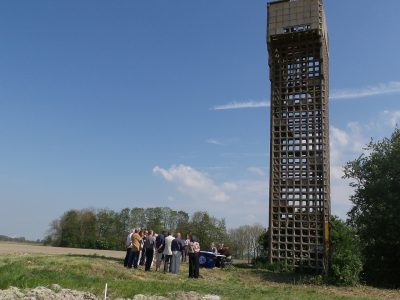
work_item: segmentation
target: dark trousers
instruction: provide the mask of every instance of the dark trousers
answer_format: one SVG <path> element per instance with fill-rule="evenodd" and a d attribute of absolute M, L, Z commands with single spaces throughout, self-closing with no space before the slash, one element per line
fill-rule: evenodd
<path fill-rule="evenodd" d="M 139 263 L 140 265 L 144 265 L 145 264 L 146 256 L 146 250 L 144 247 L 141 252 L 140 262 Z"/>
<path fill-rule="evenodd" d="M 151 266 L 153 259 L 154 253 L 154 249 L 152 248 L 150 248 L 145 250 L 146 252 L 145 270 L 146 271 L 150 271 Z"/>
<path fill-rule="evenodd" d="M 199 276 L 199 258 L 198 253 L 189 253 L 189 277 L 192 278 L 198 278 Z"/>
<path fill-rule="evenodd" d="M 131 268 L 132 268 L 132 266 L 135 268 L 139 267 L 138 266 L 139 251 L 137 251 L 131 250 L 128 262 L 128 266 L 126 267 Z"/>
<path fill-rule="evenodd" d="M 173 255 L 164 255 L 164 273 L 169 272 L 171 272 L 172 256 Z"/>
<path fill-rule="evenodd" d="M 124 267 L 127 267 L 128 265 L 129 258 L 130 256 L 131 248 L 127 248 L 126 253 L 126 255 L 124 261 Z"/>

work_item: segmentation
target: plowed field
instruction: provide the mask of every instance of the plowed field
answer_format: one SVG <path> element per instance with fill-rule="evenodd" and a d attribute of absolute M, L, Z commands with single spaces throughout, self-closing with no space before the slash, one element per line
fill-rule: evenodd
<path fill-rule="evenodd" d="M 0 242 L 0 255 L 5 255 L 9 254 L 18 255 L 33 254 L 37 255 L 44 254 L 44 255 L 55 254 L 65 255 L 69 254 L 82 255 L 96 255 L 108 257 L 119 258 L 125 258 L 125 252 L 123 251 L 99 250 L 89 249 L 67 248 L 46 246 L 18 243 L 4 242 Z"/>

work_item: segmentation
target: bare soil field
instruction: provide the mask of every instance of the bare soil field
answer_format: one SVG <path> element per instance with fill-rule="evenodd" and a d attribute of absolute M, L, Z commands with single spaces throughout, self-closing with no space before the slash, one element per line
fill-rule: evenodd
<path fill-rule="evenodd" d="M 20 243 L 6 242 L 0 242 L 0 255 L 21 255 L 30 254 L 41 255 L 39 254 L 47 255 L 51 254 L 58 255 L 66 255 L 70 254 L 77 255 L 96 255 L 115 258 L 119 258 L 123 259 L 125 256 L 125 252 L 123 251 L 100 250 L 90 249 L 68 248 L 58 247 L 44 246 Z"/>

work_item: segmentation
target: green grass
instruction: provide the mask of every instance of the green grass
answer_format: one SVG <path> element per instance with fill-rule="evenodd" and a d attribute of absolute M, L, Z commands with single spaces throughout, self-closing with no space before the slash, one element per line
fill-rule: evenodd
<path fill-rule="evenodd" d="M 118 297 L 132 298 L 136 294 L 152 294 L 165 295 L 174 291 L 195 291 L 201 294 L 218 294 L 224 299 L 355 299 L 400 298 L 400 292 L 396 291 L 380 290 L 367 287 L 349 288 L 341 288 L 329 286 L 302 284 L 302 279 L 298 275 L 288 274 L 279 274 L 262 270 L 234 267 L 228 270 L 212 270 L 200 269 L 202 278 L 196 280 L 187 278 L 187 265 L 182 265 L 182 272 L 178 275 L 149 272 L 144 272 L 143 269 L 133 270 L 124 269 L 121 260 L 96 256 L 58 255 L 47 256 L 39 255 L 37 256 L 0 256 L 0 289 L 5 289 L 11 286 L 23 288 L 30 288 L 38 286 L 49 286 L 56 283 L 66 288 L 88 291 L 99 296 L 103 295 L 105 283 L 108 283 L 108 294 L 111 299 Z"/>

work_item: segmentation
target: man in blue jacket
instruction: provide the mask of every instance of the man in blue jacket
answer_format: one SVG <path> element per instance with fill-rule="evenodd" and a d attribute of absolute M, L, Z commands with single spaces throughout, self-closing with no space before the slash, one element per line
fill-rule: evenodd
<path fill-rule="evenodd" d="M 159 234 L 158 235 L 156 238 L 156 271 L 160 271 L 161 264 L 163 260 L 163 254 L 165 243 L 165 237 L 164 239 L 165 232 L 163 232 Z"/>

